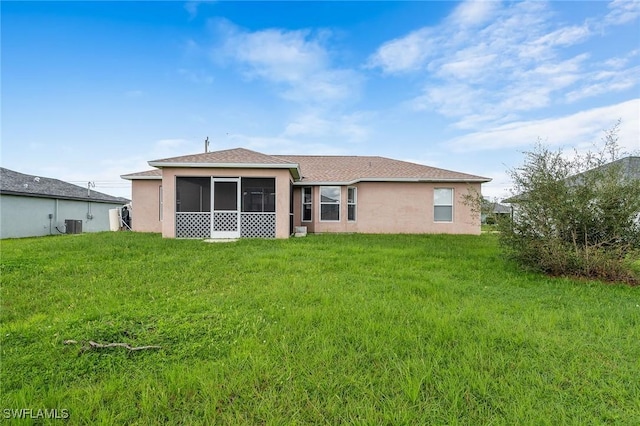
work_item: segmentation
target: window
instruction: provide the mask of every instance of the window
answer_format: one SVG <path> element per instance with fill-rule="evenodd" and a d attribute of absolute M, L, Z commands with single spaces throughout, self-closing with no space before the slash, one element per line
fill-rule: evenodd
<path fill-rule="evenodd" d="M 320 187 L 320 221 L 340 221 L 341 188 L 337 186 L 328 186 L 324 187 Z"/>
<path fill-rule="evenodd" d="M 312 220 L 312 187 L 302 187 L 302 221 L 307 222 Z"/>
<path fill-rule="evenodd" d="M 242 212 L 275 212 L 275 178 L 242 178 L 241 184 L 242 190 Z"/>
<path fill-rule="evenodd" d="M 453 222 L 453 188 L 434 188 L 434 222 Z"/>
<path fill-rule="evenodd" d="M 211 209 L 211 177 L 204 178 L 200 177 L 178 177 L 176 180 L 176 212 L 209 212 Z"/>
<path fill-rule="evenodd" d="M 356 221 L 356 213 L 357 191 L 357 187 L 348 187 L 347 196 L 347 205 L 348 221 Z"/>

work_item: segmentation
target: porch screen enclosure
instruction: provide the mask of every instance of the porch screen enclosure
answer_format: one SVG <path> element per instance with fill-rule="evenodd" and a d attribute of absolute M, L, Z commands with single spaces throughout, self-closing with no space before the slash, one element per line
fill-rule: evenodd
<path fill-rule="evenodd" d="M 275 178 L 182 177 L 176 177 L 176 238 L 230 238 L 247 237 L 276 238 L 276 213 Z"/>

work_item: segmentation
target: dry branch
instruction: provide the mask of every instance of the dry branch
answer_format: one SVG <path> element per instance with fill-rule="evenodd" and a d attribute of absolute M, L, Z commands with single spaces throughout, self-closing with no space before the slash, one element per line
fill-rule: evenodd
<path fill-rule="evenodd" d="M 88 346 L 84 346 L 82 349 L 86 351 L 92 349 L 100 349 L 118 347 L 122 347 L 127 349 L 130 351 L 136 351 L 152 349 L 161 349 L 161 346 L 152 346 L 154 345 L 147 346 L 133 347 L 126 343 L 113 343 L 103 344 L 92 341 L 88 341 Z M 63 343 L 66 345 L 73 344 L 77 344 L 78 342 L 74 340 L 65 340 Z"/>
<path fill-rule="evenodd" d="M 93 341 L 88 341 L 90 347 L 98 349 L 116 347 L 124 347 L 130 351 L 134 351 L 152 349 L 161 349 L 161 346 L 147 346 L 133 347 L 126 343 L 113 343 L 103 344 L 97 343 Z"/>

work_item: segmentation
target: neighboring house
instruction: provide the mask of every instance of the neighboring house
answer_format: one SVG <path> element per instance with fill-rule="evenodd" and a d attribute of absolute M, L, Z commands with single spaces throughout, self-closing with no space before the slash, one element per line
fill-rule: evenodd
<path fill-rule="evenodd" d="M 109 210 L 121 207 L 130 200 L 108 195 L 55 179 L 24 174 L 4 168 L 0 168 L 0 238 L 14 238 L 66 233 L 65 220 L 72 220 L 78 231 L 86 232 L 109 231 Z M 78 227 L 78 221 L 83 222 Z"/>
<path fill-rule="evenodd" d="M 623 176 L 626 178 L 640 180 L 640 156 L 629 156 L 609 164 L 614 164 L 618 162 L 621 164 Z"/>
<path fill-rule="evenodd" d="M 593 169 L 565 178 L 564 181 L 571 187 L 583 185 L 585 177 L 597 170 L 605 172 L 612 167 L 620 167 L 619 171 L 623 180 L 640 180 L 640 156 L 627 156 Z M 510 203 L 512 207 L 512 217 L 516 218 L 520 217 L 521 212 L 527 200 L 528 194 L 518 194 L 504 200 L 503 203 Z M 635 223 L 640 225 L 640 211 L 635 218 Z M 608 170 L 617 173 L 617 170 Z M 590 177 L 594 178 L 593 173 Z"/>
<path fill-rule="evenodd" d="M 293 233 L 294 227 L 303 226 L 311 233 L 427 233 L 480 234 L 480 217 L 474 217 L 470 207 L 464 204 L 463 197 L 470 189 L 480 192 L 481 184 L 491 179 L 387 158 L 370 156 L 336 156 L 268 155 L 245 149 L 234 149 L 149 161 L 157 169 L 121 176 L 132 181 L 132 198 L 135 209 L 132 226 L 134 231 L 161 232 L 165 238 L 229 238 L 246 237 L 287 238 Z"/>
<path fill-rule="evenodd" d="M 628 156 L 603 165 L 599 167 L 571 176 L 565 179 L 568 184 L 572 186 L 581 184 L 584 175 L 592 173 L 596 170 L 605 170 L 612 167 L 620 167 L 620 171 L 623 179 L 627 179 L 640 180 L 640 156 Z M 502 203 L 510 203 L 516 205 L 525 202 L 527 194 L 518 194 L 503 200 Z"/>
<path fill-rule="evenodd" d="M 481 222 L 484 224 L 492 224 L 501 218 L 507 217 L 511 215 L 512 211 L 511 207 L 497 202 L 492 202 L 485 199 L 485 205 L 483 208 L 483 212 L 481 216 Z"/>

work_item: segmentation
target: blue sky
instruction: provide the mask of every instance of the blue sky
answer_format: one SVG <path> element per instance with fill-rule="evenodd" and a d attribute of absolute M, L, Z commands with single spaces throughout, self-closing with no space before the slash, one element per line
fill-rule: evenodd
<path fill-rule="evenodd" d="M 510 185 L 505 171 L 522 163 L 522 152 L 531 149 L 539 137 L 554 148 L 589 149 L 620 118 L 620 143 L 627 152 L 640 150 L 640 1 L 614 1 L 562 2 L 526 1 L 428 2 L 1 2 L 2 166 L 24 173 L 54 177 L 83 185 L 88 181 L 96 182 L 96 191 L 130 197 L 130 186 L 119 175 L 149 169 L 148 160 L 202 152 L 205 137 L 210 138 L 212 150 L 243 147 L 269 154 L 380 155 L 494 178 L 482 188 L 485 196 L 506 197 Z"/>

